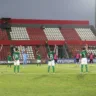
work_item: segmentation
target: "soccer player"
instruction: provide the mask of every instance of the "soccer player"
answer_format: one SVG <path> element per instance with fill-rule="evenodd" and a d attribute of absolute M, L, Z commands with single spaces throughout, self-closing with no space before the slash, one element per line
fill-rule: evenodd
<path fill-rule="evenodd" d="M 88 72 L 88 68 L 87 59 L 87 52 L 84 47 L 83 49 L 82 47 L 82 50 L 80 54 L 81 56 L 81 72 L 83 72 L 83 69 L 85 65 L 86 71 L 87 72 Z"/>
<path fill-rule="evenodd" d="M 48 72 L 50 72 L 50 68 L 52 65 L 53 74 L 55 71 L 55 66 L 54 57 L 56 46 L 56 44 L 53 51 L 51 47 L 51 50 L 48 45 L 48 55 L 47 53 L 48 61 Z"/>
<path fill-rule="evenodd" d="M 20 53 L 18 49 L 19 48 L 16 48 L 13 54 L 14 66 L 14 73 L 16 73 L 16 66 L 17 68 L 17 72 L 21 71 L 20 70 L 20 63 L 19 59 L 20 57 Z"/>
<path fill-rule="evenodd" d="M 39 51 L 39 49 L 36 53 L 37 63 L 37 67 L 39 63 L 40 66 L 41 64 L 41 55 Z"/>
<path fill-rule="evenodd" d="M 11 53 L 9 51 L 7 59 L 8 61 L 8 68 L 10 66 L 11 69 L 12 61 Z"/>
<path fill-rule="evenodd" d="M 28 54 L 27 56 L 27 51 L 26 47 L 24 51 L 21 45 L 20 46 L 20 52 L 22 53 L 23 61 L 23 65 L 25 65 L 27 64 Z M 25 66 L 23 66 L 23 67 L 24 67 Z"/>

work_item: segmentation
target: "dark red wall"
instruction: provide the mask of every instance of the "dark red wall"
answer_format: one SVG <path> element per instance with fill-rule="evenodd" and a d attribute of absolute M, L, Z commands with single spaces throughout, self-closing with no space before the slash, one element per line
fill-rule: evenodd
<path fill-rule="evenodd" d="M 39 20 L 25 19 L 13 19 L 12 18 L 11 23 L 16 24 L 76 24 L 89 25 L 89 21 L 79 20 Z M 1 23 L 1 19 L 0 21 Z"/>
<path fill-rule="evenodd" d="M 12 19 L 12 23 L 19 24 L 79 24 L 88 25 L 89 23 L 89 21 L 79 20 L 39 20 L 25 19 Z"/>

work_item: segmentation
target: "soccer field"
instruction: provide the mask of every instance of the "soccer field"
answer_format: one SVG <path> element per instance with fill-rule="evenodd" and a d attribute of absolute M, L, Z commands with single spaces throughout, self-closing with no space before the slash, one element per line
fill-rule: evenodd
<path fill-rule="evenodd" d="M 93 65 L 90 64 L 89 67 L 89 71 L 88 73 L 84 72 L 82 75 L 80 72 L 80 66 L 76 66 L 75 64 L 61 64 L 56 65 L 56 71 L 54 75 L 52 72 L 52 70 L 48 75 L 47 69 L 47 65 L 43 64 L 42 66 L 30 65 L 25 66 L 25 68 L 23 68 L 22 64 L 20 67 L 20 73 L 18 74 L 14 74 L 13 71 L 13 65 L 12 68 L 10 68 L 5 65 L 0 65 L 0 96 L 96 96 L 96 66 L 95 64 Z"/>

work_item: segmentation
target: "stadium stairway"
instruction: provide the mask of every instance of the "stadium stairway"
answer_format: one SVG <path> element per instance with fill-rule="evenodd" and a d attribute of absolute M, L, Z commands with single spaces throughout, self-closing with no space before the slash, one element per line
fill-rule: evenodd
<path fill-rule="evenodd" d="M 68 41 L 73 40 L 75 41 L 76 39 L 77 41 L 81 40 L 79 36 L 75 30 L 74 28 L 61 28 L 60 30 L 66 41 L 68 40 Z M 73 58 L 76 53 L 77 50 L 79 50 L 79 48 L 75 46 L 75 49 L 74 46 L 71 45 L 71 46 L 67 44 L 65 44 L 64 47 L 65 52 L 67 52 L 66 55 L 67 58 Z M 66 42 L 66 43 L 67 43 L 68 42 Z M 76 50 L 73 50 L 74 49 Z M 67 56 L 67 54 L 68 54 L 68 55 Z"/>
<path fill-rule="evenodd" d="M 64 54 L 65 59 L 66 58 L 70 58 L 71 57 L 69 53 L 69 50 L 66 44 L 64 44 L 63 46 Z"/>

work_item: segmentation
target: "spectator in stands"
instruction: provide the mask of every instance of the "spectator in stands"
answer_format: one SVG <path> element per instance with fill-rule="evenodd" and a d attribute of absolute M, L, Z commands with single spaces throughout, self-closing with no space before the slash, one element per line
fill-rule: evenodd
<path fill-rule="evenodd" d="M 3 46 L 3 44 L 1 44 L 0 52 L 2 50 Z"/>
<path fill-rule="evenodd" d="M 89 54 L 90 63 L 93 63 L 93 60 L 94 56 L 92 52 L 91 52 L 90 56 Z"/>

